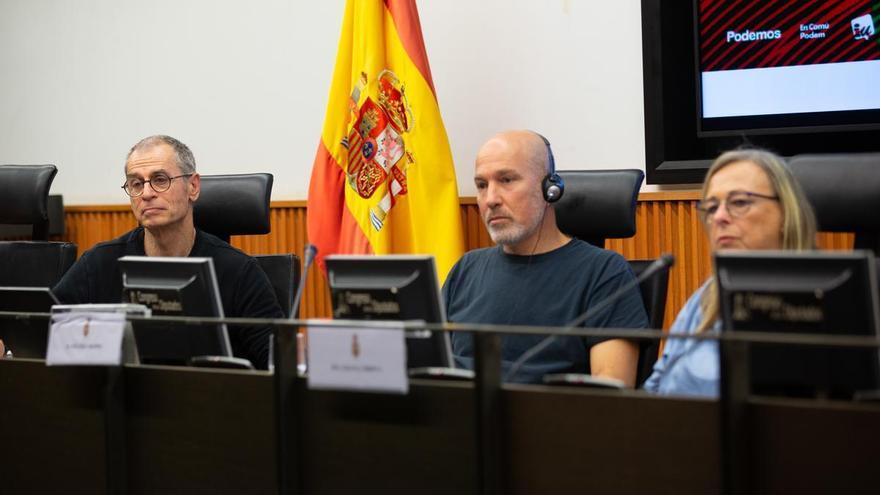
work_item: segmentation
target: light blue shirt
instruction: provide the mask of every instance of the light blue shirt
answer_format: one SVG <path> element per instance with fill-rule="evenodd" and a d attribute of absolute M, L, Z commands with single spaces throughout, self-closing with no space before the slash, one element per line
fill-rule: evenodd
<path fill-rule="evenodd" d="M 714 340 L 676 339 L 667 339 L 662 355 L 655 364 L 653 372 L 644 385 L 644 390 L 665 395 L 683 395 L 713 397 L 719 397 L 719 361 L 718 342 Z M 702 321 L 700 298 L 707 285 L 703 284 L 688 300 L 677 316 L 669 331 L 672 334 L 694 334 Z M 720 331 L 720 322 L 716 322 L 710 331 L 715 332 Z"/>

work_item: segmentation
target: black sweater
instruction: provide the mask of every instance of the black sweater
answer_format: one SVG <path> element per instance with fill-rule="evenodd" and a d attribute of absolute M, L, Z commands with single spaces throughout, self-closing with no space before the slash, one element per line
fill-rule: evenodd
<path fill-rule="evenodd" d="M 236 249 L 213 235 L 197 230 L 195 241 L 189 257 L 212 257 L 215 270 L 225 317 L 284 318 L 269 281 L 255 259 Z M 122 299 L 122 278 L 118 258 L 128 255 L 145 256 L 143 228 L 137 228 L 116 239 L 98 244 L 83 254 L 52 290 L 62 303 L 69 304 L 102 303 L 119 303 Z M 267 365 L 269 338 L 272 330 L 268 327 L 257 327 L 235 328 L 230 326 L 228 330 L 234 356 L 248 359 L 258 368 L 265 369 Z"/>

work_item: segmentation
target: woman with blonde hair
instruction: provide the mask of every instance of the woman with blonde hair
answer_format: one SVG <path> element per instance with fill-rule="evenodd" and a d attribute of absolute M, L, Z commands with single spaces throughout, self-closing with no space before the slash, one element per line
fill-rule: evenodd
<path fill-rule="evenodd" d="M 727 249 L 762 250 L 809 250 L 815 247 L 816 224 L 813 212 L 802 190 L 782 158 L 770 152 L 757 149 L 740 149 L 724 153 L 715 160 L 705 178 L 698 210 L 706 230 L 712 252 Z M 661 356 L 644 386 L 646 390 L 658 393 L 705 396 L 717 396 L 719 380 L 718 368 L 719 362 L 717 341 L 689 339 L 668 339 Z M 719 306 L 717 284 L 713 275 L 691 296 L 674 321 L 669 333 L 692 334 L 720 330 Z"/>

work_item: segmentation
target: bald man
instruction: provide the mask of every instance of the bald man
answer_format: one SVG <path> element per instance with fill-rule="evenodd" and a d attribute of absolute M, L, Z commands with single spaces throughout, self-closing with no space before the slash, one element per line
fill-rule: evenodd
<path fill-rule="evenodd" d="M 507 131 L 494 136 L 481 147 L 476 158 L 474 178 L 481 217 L 496 246 L 469 252 L 452 269 L 443 288 L 448 321 L 461 323 L 550 326 L 564 326 L 635 278 L 627 262 L 619 255 L 568 236 L 558 229 L 554 208 L 545 199 L 542 182 L 551 170 L 550 146 L 541 136 L 531 131 Z M 631 388 L 635 381 L 638 353 L 637 345 L 624 339 L 560 337 L 525 362 L 510 381 L 540 383 L 546 373 L 589 373 L 594 376 L 619 380 Z M 637 286 L 626 295 L 585 322 L 587 328 L 646 328 L 649 324 Z M 542 340 L 543 336 L 505 335 L 502 339 L 502 364 L 505 373 L 516 359 Z M 469 333 L 457 332 L 452 336 L 453 352 L 457 365 L 473 369 L 473 339 Z"/>

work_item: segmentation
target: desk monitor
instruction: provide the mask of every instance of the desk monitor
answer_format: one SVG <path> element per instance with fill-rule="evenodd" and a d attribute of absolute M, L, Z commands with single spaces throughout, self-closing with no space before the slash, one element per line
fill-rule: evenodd
<path fill-rule="evenodd" d="M 0 319 L 0 338 L 15 357 L 44 359 L 47 347 L 49 322 L 48 318 L 4 318 Z M 59 303 L 57 299 L 48 287 L 0 287 L 0 311 L 39 313 L 49 313 L 52 306 Z"/>
<path fill-rule="evenodd" d="M 433 256 L 407 255 L 363 256 L 333 255 L 325 258 L 330 288 L 334 319 L 392 320 L 419 320 L 428 323 L 445 323 L 445 311 L 439 288 L 437 273 Z M 453 362 L 448 332 L 429 332 L 430 336 L 423 339 L 407 338 L 407 362 L 409 368 L 440 367 L 451 367 Z"/>
<path fill-rule="evenodd" d="M 224 315 L 212 259 L 193 257 L 158 257 L 126 256 L 119 259 L 123 282 L 122 302 L 142 304 L 150 308 L 153 316 L 223 317 Z M 133 321 L 133 330 L 141 362 L 157 364 L 188 364 L 193 357 L 208 356 L 231 357 L 231 348 L 226 326 L 222 324 L 212 325 L 195 325 L 150 321 Z"/>
<path fill-rule="evenodd" d="M 725 329 L 733 330 L 876 336 L 878 329 L 878 314 L 875 260 L 870 252 L 752 252 L 715 254 L 715 262 L 719 285 L 721 312 Z M 818 395 L 846 398 L 861 390 L 876 390 L 880 381 L 880 362 L 878 349 L 863 349 L 784 345 L 752 344 L 749 354 L 749 370 L 752 389 L 755 393 L 807 396 Z"/>

